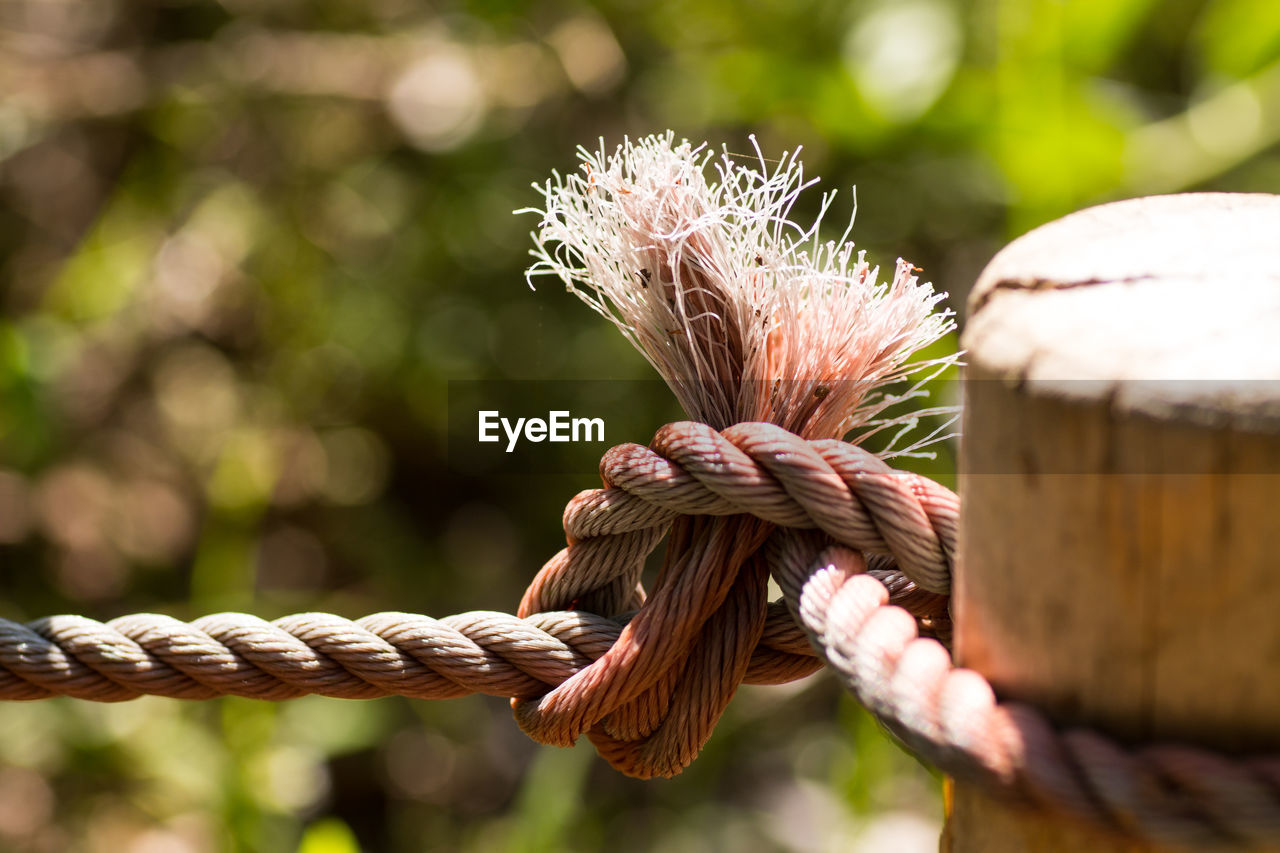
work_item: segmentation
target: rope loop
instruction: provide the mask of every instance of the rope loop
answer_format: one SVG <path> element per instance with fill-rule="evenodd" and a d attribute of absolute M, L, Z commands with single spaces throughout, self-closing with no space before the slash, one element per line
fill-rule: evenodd
<path fill-rule="evenodd" d="M 843 442 L 807 441 L 771 423 L 743 423 L 718 432 L 702 423 L 682 422 L 661 427 L 648 448 L 628 443 L 606 452 L 600 465 L 604 488 L 579 493 L 569 504 L 563 521 L 569 545 L 545 566 L 527 589 L 518 612 L 523 617 L 546 610 L 582 607 L 610 615 L 643 602 L 612 648 L 581 671 L 536 699 L 513 699 L 516 718 L 527 734 L 545 744 L 570 745 L 585 732 L 607 760 L 622 772 L 643 777 L 677 774 L 698 754 L 745 673 L 765 628 L 770 560 L 766 544 L 778 529 L 815 530 L 832 541 L 879 557 L 877 573 L 894 587 L 896 601 L 908 605 L 925 629 L 948 638 L 947 601 L 958 511 L 955 494 L 923 478 L 894 470 L 869 452 Z M 638 586 L 645 559 L 665 534 L 669 536 L 663 566 L 650 596 Z"/>

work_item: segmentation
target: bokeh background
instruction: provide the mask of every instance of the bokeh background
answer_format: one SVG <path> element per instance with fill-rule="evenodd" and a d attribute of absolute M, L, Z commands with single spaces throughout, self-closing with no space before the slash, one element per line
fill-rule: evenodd
<path fill-rule="evenodd" d="M 907 256 L 962 310 L 969 282 L 1001 244 L 1035 225 L 1091 203 L 1140 194 L 1201 189 L 1273 191 L 1280 185 L 1280 5 L 1270 0 L 907 0 L 900 2 L 621 0 L 606 2 L 251 0 L 0 0 L 0 616 L 20 620 L 69 611 L 104 619 L 143 609 L 183 617 L 236 608 L 269 618 L 304 609 L 355 617 L 379 610 L 512 609 L 531 574 L 561 545 L 560 508 L 591 476 L 462 475 L 449 466 L 444 434 L 449 379 L 649 378 L 648 368 L 608 325 L 553 285 L 532 293 L 522 278 L 535 219 L 511 214 L 538 201 L 529 184 L 575 166 L 574 147 L 664 130 L 745 154 L 753 132 L 768 156 L 803 145 L 805 165 L 831 188 L 858 191 L 857 242 L 882 264 Z M 0 850 L 166 851 L 681 850 L 933 850 L 941 814 L 940 781 L 894 745 L 822 674 L 790 687 L 743 689 L 701 759 L 677 780 L 641 783 L 615 775 L 587 749 L 545 750 L 523 738 L 502 699 L 180 703 L 152 698 L 112 707 L 62 700 L 0 707 Z M 657 394 L 646 412 L 609 430 L 641 442 L 674 410 Z M 949 483 L 954 462 L 946 449 L 920 469 Z"/>

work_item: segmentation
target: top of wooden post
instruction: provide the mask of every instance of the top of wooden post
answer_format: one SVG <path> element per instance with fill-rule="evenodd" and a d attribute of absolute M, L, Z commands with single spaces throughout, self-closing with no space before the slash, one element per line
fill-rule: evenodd
<path fill-rule="evenodd" d="M 986 375 L 1054 383 L 1060 396 L 1093 399 L 1110 396 L 1115 409 L 1163 417 L 1175 406 L 1182 418 L 1242 429 L 1274 431 L 1280 427 L 1280 195 L 1205 193 L 1149 197 L 1111 203 L 1076 213 L 1024 235 L 998 254 L 984 271 L 971 294 L 965 345 L 981 357 Z"/>

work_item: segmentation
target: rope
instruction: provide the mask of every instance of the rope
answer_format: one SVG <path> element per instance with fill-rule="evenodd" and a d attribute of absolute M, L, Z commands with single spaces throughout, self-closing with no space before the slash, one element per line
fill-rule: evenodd
<path fill-rule="evenodd" d="M 533 697 L 562 682 L 602 655 L 617 639 L 625 623 L 583 612 L 547 612 L 523 620 L 507 613 L 476 611 L 440 619 L 399 612 L 377 613 L 355 621 L 324 613 L 299 613 L 270 622 L 242 613 L 213 614 L 188 623 L 157 614 L 133 614 L 104 623 L 77 616 L 54 616 L 24 624 L 0 619 L 0 699 L 30 700 L 61 696 L 104 702 L 124 701 L 148 694 L 195 700 L 231 695 L 276 701 L 312 694 L 355 700 L 400 695 L 422 699 L 447 699 L 478 693 L 507 697 Z M 782 683 L 811 673 L 822 667 L 807 639 L 782 604 L 771 605 L 766 628 L 745 676 L 748 683 Z"/>
<path fill-rule="evenodd" d="M 384 612 L 353 621 L 326 614 L 300 614 L 269 622 L 242 614 L 216 614 L 188 623 L 144 613 L 102 623 L 67 615 L 21 624 L 0 620 L 0 699 L 38 699 L 58 694 L 99 701 L 122 701 L 145 693 L 193 699 L 229 694 L 276 700 L 314 693 L 348 699 L 395 695 L 443 699 L 475 692 L 511 697 L 519 725 L 541 742 L 568 744 L 584 732 L 609 763 L 634 776 L 674 775 L 695 757 L 739 683 L 782 683 L 829 664 L 864 705 L 918 755 L 958 778 L 983 782 L 1005 797 L 1074 816 L 1134 838 L 1195 847 L 1275 843 L 1280 837 L 1280 756 L 1232 758 L 1189 746 L 1152 745 L 1129 749 L 1086 729 L 1057 730 L 1030 706 L 1000 702 L 980 674 L 951 666 L 948 597 L 959 507 L 955 494 L 922 477 L 895 471 L 867 452 L 838 441 L 806 441 L 771 424 L 740 424 L 718 433 L 701 424 L 679 423 L 662 428 L 648 448 L 627 444 L 608 451 L 600 465 L 605 488 L 582 492 L 565 509 L 566 548 L 546 563 L 526 592 L 517 616 L 480 611 L 440 619 Z M 649 598 L 638 582 L 645 558 L 667 534 L 666 562 Z M 769 575 L 782 587 L 784 602 L 765 602 Z"/>
<path fill-rule="evenodd" d="M 1194 747 L 1158 744 L 1130 750 L 1095 732 L 1082 729 L 1056 730 L 1037 709 L 1017 703 L 999 703 L 990 685 L 975 671 L 952 667 L 949 653 L 938 641 L 918 636 L 914 621 L 900 608 L 890 605 L 887 588 L 864 571 L 865 562 L 858 552 L 788 531 L 771 540 L 769 548 L 774 575 L 823 656 L 859 700 L 920 757 L 956 777 L 982 783 L 1008 797 L 1072 816 L 1143 841 L 1198 849 L 1275 844 L 1280 837 L 1280 755 L 1235 759 Z"/>

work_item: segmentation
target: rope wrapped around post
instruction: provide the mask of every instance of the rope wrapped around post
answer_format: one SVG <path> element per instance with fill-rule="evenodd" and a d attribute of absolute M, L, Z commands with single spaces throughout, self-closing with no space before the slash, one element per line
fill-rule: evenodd
<path fill-rule="evenodd" d="M 649 449 L 622 444 L 603 458 L 606 488 L 580 493 L 565 510 L 569 546 L 549 561 L 526 593 L 520 617 L 480 611 L 437 620 L 403 613 L 374 614 L 354 622 L 326 614 L 298 614 L 269 623 L 243 614 L 217 614 L 189 623 L 142 613 L 103 623 L 65 615 L 22 625 L 0 620 L 0 699 L 36 699 L 59 695 L 111 702 L 148 694 L 198 699 L 224 694 L 279 700 L 312 693 L 351 699 L 393 695 L 446 699 L 475 692 L 512 697 L 521 725 L 548 741 L 566 742 L 579 727 L 614 766 L 634 775 L 674 774 L 696 753 L 738 683 L 778 683 L 806 675 L 826 661 L 866 707 L 919 756 L 958 777 L 981 781 L 1008 797 L 1066 813 L 1132 837 L 1196 848 L 1267 844 L 1280 839 L 1280 755 L 1234 758 L 1186 745 L 1123 746 L 1094 731 L 1056 728 L 1031 706 L 999 702 L 982 676 L 953 666 L 945 644 L 920 632 L 947 636 L 946 595 L 923 587 L 946 585 L 959 505 L 954 493 L 922 477 L 895 471 L 858 447 L 834 441 L 809 442 L 770 424 L 742 424 L 718 433 L 701 424 L 685 423 L 663 427 Z M 682 588 L 670 565 L 647 601 L 637 582 L 639 567 L 668 524 L 674 540 L 710 515 L 738 518 L 759 543 L 701 623 L 685 609 L 662 610 Z M 687 649 L 660 648 L 670 656 L 650 663 L 654 632 L 687 639 Z M 766 568 L 784 591 L 785 604 L 763 602 Z M 611 681 L 639 672 L 649 680 L 639 685 Z M 584 609 L 602 602 L 619 610 L 599 616 Z M 695 569 L 689 576 L 716 581 L 715 572 Z M 559 601 L 578 610 L 540 610 Z M 727 546 L 713 542 L 709 558 Z"/>

